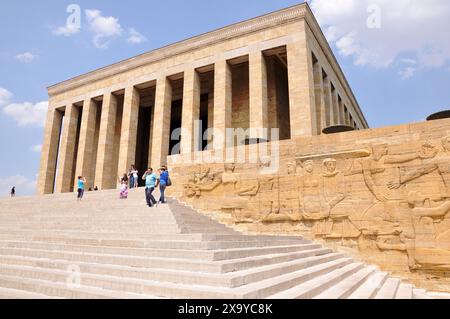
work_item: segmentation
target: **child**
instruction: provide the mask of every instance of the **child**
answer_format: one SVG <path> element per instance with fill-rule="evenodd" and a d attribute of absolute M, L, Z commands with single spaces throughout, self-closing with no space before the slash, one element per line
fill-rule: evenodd
<path fill-rule="evenodd" d="M 78 193 L 77 200 L 80 201 L 81 201 L 84 195 L 85 186 L 86 182 L 86 179 L 84 177 L 80 176 L 78 178 Z"/>
<path fill-rule="evenodd" d="M 120 194 L 120 199 L 127 199 L 128 195 L 128 179 L 127 174 L 124 174 L 120 181 L 121 185 L 120 191 L 119 196 Z"/>

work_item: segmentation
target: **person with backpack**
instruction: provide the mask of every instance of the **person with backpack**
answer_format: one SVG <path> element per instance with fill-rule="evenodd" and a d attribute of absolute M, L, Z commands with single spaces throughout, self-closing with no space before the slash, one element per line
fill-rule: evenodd
<path fill-rule="evenodd" d="M 167 170 L 165 166 L 164 166 L 159 170 L 160 176 L 160 181 L 159 185 L 160 191 L 160 197 L 159 201 L 161 204 L 165 204 L 165 191 L 167 186 L 171 186 L 168 184 L 170 184 L 169 180 L 170 180 L 168 171 Z"/>

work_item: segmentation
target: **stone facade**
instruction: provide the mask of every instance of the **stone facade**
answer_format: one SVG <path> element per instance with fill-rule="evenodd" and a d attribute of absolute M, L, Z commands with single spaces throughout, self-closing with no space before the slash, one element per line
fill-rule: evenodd
<path fill-rule="evenodd" d="M 195 142 L 196 133 L 195 121 L 203 114 L 205 118 L 203 126 L 216 129 L 237 128 L 250 129 L 249 138 L 261 138 L 263 128 L 280 127 L 282 139 L 319 135 L 326 126 L 336 124 L 347 124 L 359 129 L 368 128 L 367 123 L 336 60 L 307 4 L 301 4 L 198 36 L 106 67 L 49 87 L 49 114 L 42 154 L 39 189 L 40 194 L 73 191 L 76 175 L 88 176 L 88 186 L 108 189 L 116 187 L 118 176 L 126 172 L 130 165 L 140 162 L 140 171 L 166 163 L 168 155 L 172 154 L 171 134 L 178 124 L 181 129 L 180 149 L 183 155 L 200 149 Z M 141 128 L 139 115 L 142 107 L 150 107 L 149 127 Z M 216 151 L 225 149 L 225 142 L 211 136 L 207 139 Z M 208 115 L 200 112 L 201 95 L 208 99 Z M 201 79 L 209 74 L 212 79 L 208 88 L 203 87 Z M 141 141 L 137 147 L 138 136 L 149 136 L 147 142 Z M 325 98 L 316 96 L 319 91 Z M 147 159 L 140 158 L 147 153 Z"/>

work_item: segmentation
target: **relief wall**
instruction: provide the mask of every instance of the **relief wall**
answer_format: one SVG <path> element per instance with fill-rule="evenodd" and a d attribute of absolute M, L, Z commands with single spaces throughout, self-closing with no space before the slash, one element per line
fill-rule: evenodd
<path fill-rule="evenodd" d="M 352 253 L 357 258 L 378 265 L 383 269 L 404 277 L 415 283 L 433 290 L 450 291 L 450 120 L 432 122 L 314 137 L 280 142 L 279 170 L 265 172 L 264 168 L 271 166 L 271 157 L 261 157 L 258 163 L 192 164 L 170 163 L 174 184 L 171 191 L 173 195 L 203 211 L 214 213 L 224 222 L 242 230 L 259 233 L 296 234 L 322 241 L 334 247 Z"/>

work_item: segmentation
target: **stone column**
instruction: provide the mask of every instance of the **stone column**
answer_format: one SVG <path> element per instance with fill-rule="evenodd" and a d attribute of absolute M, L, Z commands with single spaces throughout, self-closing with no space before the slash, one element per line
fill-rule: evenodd
<path fill-rule="evenodd" d="M 306 35 L 302 34 L 297 41 L 287 45 L 288 69 L 289 91 L 291 131 L 291 138 L 303 136 L 311 136 L 317 131 L 314 107 L 315 103 L 314 92 L 314 84 L 312 64 L 312 56 L 307 47 L 306 39 Z"/>
<path fill-rule="evenodd" d="M 345 125 L 345 120 L 344 105 L 342 99 L 338 99 L 339 111 L 339 124 L 341 125 Z"/>
<path fill-rule="evenodd" d="M 74 184 L 73 175 L 76 140 L 79 115 L 79 108 L 72 104 L 66 106 L 64 118 L 60 149 L 58 169 L 58 173 L 56 181 L 56 193 L 65 193 L 70 192 L 72 187 Z"/>
<path fill-rule="evenodd" d="M 345 124 L 350 126 L 352 125 L 350 119 L 350 113 L 346 105 L 344 103 L 345 122 Z"/>
<path fill-rule="evenodd" d="M 165 76 L 157 79 L 156 93 L 154 117 L 153 130 L 152 153 L 152 157 L 151 166 L 155 169 L 164 164 L 166 164 L 167 158 L 169 154 L 170 128 L 171 116 L 172 94 L 172 87 L 169 79 Z"/>
<path fill-rule="evenodd" d="M 324 96 L 323 79 L 322 66 L 317 62 L 314 66 L 314 78 L 315 88 L 314 86 L 315 93 L 315 97 L 316 119 L 316 132 L 319 136 L 322 132 L 322 131 L 326 126 L 326 110 Z"/>
<path fill-rule="evenodd" d="M 215 65 L 215 73 L 214 80 L 215 78 L 214 91 L 214 131 L 218 131 L 219 135 L 215 134 L 213 141 L 214 149 L 215 151 L 224 150 L 226 146 L 226 128 L 232 128 L 232 72 L 227 60 L 217 61 Z"/>
<path fill-rule="evenodd" d="M 132 86 L 125 89 L 121 134 L 119 154 L 118 171 L 119 176 L 121 176 L 125 173 L 127 173 L 130 166 L 135 164 L 137 136 L 138 122 L 140 102 L 140 98 L 139 91 L 134 87 Z"/>
<path fill-rule="evenodd" d="M 109 92 L 104 95 L 103 100 L 101 118 L 99 136 L 99 142 L 96 166 L 95 186 L 99 187 L 100 190 L 107 189 L 114 189 L 116 185 L 117 173 L 117 168 L 113 167 L 114 146 L 115 130 L 118 104 L 117 97 L 110 92 Z"/>
<path fill-rule="evenodd" d="M 332 110 L 333 106 L 332 98 L 331 83 L 328 76 L 323 79 L 323 92 L 325 104 L 325 116 L 326 120 L 325 123 L 325 127 L 327 127 L 331 125 L 332 121 Z"/>
<path fill-rule="evenodd" d="M 49 109 L 47 115 L 43 146 L 42 147 L 40 167 L 37 189 L 39 195 L 52 194 L 54 191 L 57 161 L 58 157 L 59 141 L 61 132 L 62 120 L 62 113 L 55 109 Z"/>
<path fill-rule="evenodd" d="M 84 101 L 83 106 L 83 110 L 80 131 L 77 158 L 77 163 L 75 176 L 84 176 L 87 181 L 87 188 L 91 188 L 94 187 L 94 176 L 91 176 L 92 168 L 95 159 L 93 158 L 94 154 L 95 127 L 97 114 L 97 106 L 95 100 L 89 99 Z M 77 182 L 75 181 L 75 187 Z"/>
<path fill-rule="evenodd" d="M 338 125 L 339 123 L 339 106 L 338 93 L 336 89 L 332 90 L 332 98 L 331 117 L 331 125 Z"/>
<path fill-rule="evenodd" d="M 259 51 L 250 53 L 249 58 L 249 95 L 250 97 L 249 102 L 250 134 L 250 138 L 258 138 L 267 139 L 269 136 L 265 136 L 263 128 L 269 128 L 268 115 L 268 98 L 267 69 L 265 57 L 262 52 Z"/>
<path fill-rule="evenodd" d="M 198 73 L 195 69 L 191 69 L 184 72 L 183 106 L 182 111 L 181 143 L 181 154 L 185 155 L 190 154 L 194 151 L 198 151 L 198 145 L 193 145 L 198 143 L 198 132 L 195 131 L 194 122 L 199 120 L 200 116 L 200 77 Z M 200 129 L 197 124 L 197 129 Z"/>

